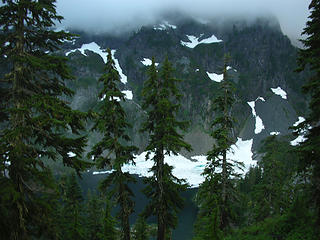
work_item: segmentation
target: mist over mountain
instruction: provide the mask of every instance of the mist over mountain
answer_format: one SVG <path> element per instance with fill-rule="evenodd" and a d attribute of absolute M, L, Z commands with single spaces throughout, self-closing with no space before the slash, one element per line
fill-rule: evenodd
<path fill-rule="evenodd" d="M 216 0 L 212 1 L 206 0 L 202 0 L 195 2 L 190 0 L 184 1 L 175 0 L 153 1 L 141 0 L 133 2 L 127 0 L 115 1 L 93 0 L 95 1 L 75 0 L 58 0 L 57 3 L 58 12 L 65 17 L 63 24 L 68 27 L 93 33 L 104 33 L 119 34 L 137 30 L 143 26 L 153 24 L 162 19 L 168 12 L 171 13 L 179 12 L 197 19 L 204 20 L 214 20 L 237 19 L 241 18 L 249 20 L 268 15 L 274 15 L 279 21 L 284 34 L 288 36 L 295 45 L 299 42 L 296 40 L 302 37 L 300 35 L 307 19 L 308 11 L 307 11 L 310 1 L 290 0 L 277 1 L 245 0 L 238 1 L 226 0 Z"/>

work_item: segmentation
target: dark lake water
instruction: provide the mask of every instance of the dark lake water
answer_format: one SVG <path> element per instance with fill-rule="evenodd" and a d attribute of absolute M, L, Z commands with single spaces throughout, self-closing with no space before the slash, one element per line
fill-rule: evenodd
<path fill-rule="evenodd" d="M 186 192 L 182 193 L 182 196 L 185 200 L 184 205 L 184 209 L 178 214 L 179 222 L 177 228 L 173 232 L 173 240 L 191 240 L 193 235 L 193 225 L 196 218 L 197 209 L 193 201 L 193 199 L 198 189 L 188 189 Z M 135 195 L 135 210 L 130 219 L 130 221 L 133 225 L 139 213 L 141 213 L 148 201 L 146 197 L 141 191 L 145 186 L 142 178 L 135 176 L 137 181 L 135 184 L 131 184 L 130 186 L 133 191 Z M 95 190 L 99 184 L 100 181 L 105 178 L 105 175 L 92 175 L 92 172 L 88 172 L 83 174 L 80 183 L 83 190 L 84 196 L 87 196 L 88 189 Z M 148 219 L 153 223 L 156 219 Z"/>

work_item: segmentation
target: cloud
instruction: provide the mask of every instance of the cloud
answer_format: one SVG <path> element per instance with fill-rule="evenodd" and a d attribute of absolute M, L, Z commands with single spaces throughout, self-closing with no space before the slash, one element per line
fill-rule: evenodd
<path fill-rule="evenodd" d="M 129 31 L 147 24 L 152 24 L 163 14 L 169 11 L 179 11 L 184 12 L 194 17 L 204 18 L 217 17 L 228 17 L 257 16 L 267 14 L 273 14 L 278 18 L 283 32 L 290 37 L 293 41 L 299 38 L 308 16 L 309 15 L 308 6 L 311 0 L 267 0 L 200 0 L 196 1 L 192 0 L 100 0 L 57 0 L 58 13 L 65 17 L 64 23 L 67 27 L 71 27 L 94 32 L 106 32 L 117 33 L 125 31 Z"/>

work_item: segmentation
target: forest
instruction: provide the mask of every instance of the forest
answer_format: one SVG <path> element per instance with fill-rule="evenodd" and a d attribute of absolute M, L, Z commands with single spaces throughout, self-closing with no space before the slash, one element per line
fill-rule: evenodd
<path fill-rule="evenodd" d="M 181 86 L 183 80 L 175 78 L 173 65 L 169 59 L 153 59 L 146 73 L 147 78 L 141 91 L 142 107 L 147 116 L 139 130 L 147 135 L 146 158 L 154 162 L 150 170 L 151 176 L 143 179 L 145 186 L 143 193 L 149 201 L 133 225 L 130 221 L 135 206 L 134 193 L 130 186 L 136 182 L 135 176 L 122 170 L 125 164 L 134 164 L 138 148 L 133 145 L 128 133 L 131 127 L 121 102 L 126 101 L 125 94 L 119 89 L 120 79 L 110 48 L 105 52 L 107 59 L 103 72 L 96 84 L 102 86 L 98 96 L 101 102 L 100 107 L 84 112 L 72 109 L 66 100 L 75 93 L 67 87 L 66 81 L 76 81 L 68 65 L 68 59 L 57 52 L 64 41 L 71 41 L 76 35 L 63 31 L 54 31 L 54 25 L 64 19 L 56 11 L 56 0 L 3 0 L 0 9 L 0 59 L 9 66 L 9 70 L 0 74 L 0 239 L 7 240 L 47 239 L 138 240 L 155 239 L 159 240 L 172 239 L 172 233 L 178 223 L 177 215 L 182 208 L 184 200 L 180 195 L 190 187 L 185 180 L 173 176 L 173 167 L 165 162 L 165 156 L 193 150 L 191 145 L 184 140 L 184 132 L 190 124 L 177 117 L 181 106 Z M 303 47 L 299 51 L 297 73 L 306 70 L 310 71 L 310 77 L 306 79 L 302 90 L 309 99 L 308 114 L 305 120 L 292 128 L 293 135 L 303 136 L 304 141 L 293 147 L 286 136 L 271 136 L 265 139 L 258 153 L 262 159 L 243 176 L 235 170 L 244 167 L 240 159 L 228 159 L 227 154 L 236 140 L 233 134 L 235 120 L 231 110 L 235 104 L 235 88 L 227 71 L 228 64 L 232 56 L 226 52 L 224 56 L 223 79 L 219 85 L 219 94 L 212 101 L 212 109 L 214 113 L 209 134 L 215 141 L 207 155 L 207 164 L 202 174 L 205 179 L 198 188 L 193 200 L 198 209 L 192 239 L 197 240 L 267 239 L 288 240 L 320 240 L 320 43 L 320 0 L 312 0 L 309 7 L 310 15 L 303 33 L 307 37 L 302 41 Z M 79 183 L 83 173 L 93 167 L 99 170 L 110 170 L 96 188 L 84 195 Z M 86 153 L 88 122 L 92 123 L 89 131 L 96 132 L 103 137 Z M 72 174 L 56 174 L 47 162 L 59 162 L 72 170 Z M 158 69 L 157 62 L 162 61 Z"/>

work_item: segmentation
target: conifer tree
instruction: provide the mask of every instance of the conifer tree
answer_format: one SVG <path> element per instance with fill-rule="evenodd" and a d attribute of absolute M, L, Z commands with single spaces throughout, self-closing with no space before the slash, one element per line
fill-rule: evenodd
<path fill-rule="evenodd" d="M 4 235 L 4 239 L 29 239 L 34 229 L 44 224 L 46 218 L 44 209 L 36 210 L 38 206 L 46 206 L 35 202 L 40 199 L 41 193 L 53 187 L 48 168 L 43 159 L 55 160 L 62 160 L 64 164 L 75 169 L 79 172 L 89 165 L 80 159 L 87 139 L 79 134 L 84 128 L 82 120 L 86 114 L 72 110 L 60 96 L 70 96 L 74 93 L 66 87 L 64 81 L 73 78 L 66 64 L 66 58 L 52 54 L 64 40 L 70 40 L 73 36 L 62 31 L 56 32 L 50 30 L 54 25 L 54 21 L 61 21 L 62 17 L 57 14 L 55 8 L 55 0 L 38 1 L 32 0 L 3 0 L 0 9 L 0 55 L 8 60 L 10 69 L 0 81 L 1 102 L 0 117 L 1 122 L 0 135 L 0 199 L 2 219 L 0 223 L 1 232 L 6 229 L 9 235 Z M 65 137 L 67 132 L 70 137 Z M 32 228 L 27 227 L 32 224 Z M 31 207 L 34 211 L 30 211 Z"/>
<path fill-rule="evenodd" d="M 234 142 L 233 130 L 234 120 L 231 115 L 232 106 L 235 100 L 233 87 L 227 75 L 227 64 L 230 57 L 229 55 L 225 55 L 224 61 L 223 80 L 220 84 L 220 90 L 218 95 L 213 102 L 213 110 L 215 110 L 216 117 L 211 125 L 212 131 L 210 134 L 215 140 L 212 150 L 209 151 L 207 157 L 208 163 L 203 173 L 205 177 L 205 182 L 199 186 L 199 193 L 203 192 L 203 196 L 198 203 L 201 207 L 210 207 L 206 210 L 202 209 L 200 211 L 207 211 L 210 213 L 219 214 L 219 223 L 217 223 L 220 230 L 226 229 L 229 225 L 232 217 L 231 204 L 232 200 L 234 197 L 234 187 L 231 181 L 231 177 L 236 177 L 239 175 L 235 173 L 235 167 L 242 167 L 238 160 L 227 159 L 227 153 L 231 151 L 231 146 Z M 215 201 L 212 200 L 212 205 L 204 204 L 211 199 L 215 199 Z M 211 196 L 213 193 L 215 197 Z M 209 234 L 214 234 L 213 232 Z"/>
<path fill-rule="evenodd" d="M 144 217 L 143 216 L 139 216 L 137 219 L 135 224 L 133 228 L 133 239 L 136 240 L 144 240 L 149 239 L 150 234 L 149 231 L 147 223 Z"/>
<path fill-rule="evenodd" d="M 83 199 L 81 189 L 79 185 L 75 174 L 73 174 L 67 178 L 67 181 L 65 186 L 64 203 L 63 211 L 64 221 L 66 223 L 65 230 L 63 238 L 66 239 L 79 239 L 77 240 L 85 239 L 85 231 L 83 222 L 82 209 L 83 211 L 82 205 Z"/>
<path fill-rule="evenodd" d="M 100 77 L 99 81 L 103 83 L 103 88 L 99 94 L 99 97 L 102 101 L 98 113 L 96 113 L 95 122 L 93 129 L 103 134 L 102 140 L 95 145 L 89 154 L 95 161 L 98 169 L 103 169 L 108 166 L 112 166 L 114 171 L 107 176 L 105 180 L 103 180 L 100 187 L 103 192 L 106 192 L 111 186 L 110 195 L 120 207 L 120 210 L 117 216 L 121 223 L 122 235 L 121 239 L 130 240 L 130 230 L 129 217 L 133 210 L 134 203 L 132 199 L 133 194 L 128 185 L 129 182 L 134 182 L 135 180 L 129 173 L 121 171 L 122 165 L 129 163 L 134 163 L 134 158 L 133 154 L 137 149 L 136 147 L 126 144 L 131 140 L 130 139 L 126 132 L 128 127 L 130 127 L 126 120 L 126 115 L 121 105 L 121 101 L 125 101 L 124 94 L 119 90 L 120 78 L 115 66 L 110 49 L 108 49 L 107 62 L 105 66 L 105 73 Z"/>
<path fill-rule="evenodd" d="M 103 222 L 103 230 L 102 234 L 99 234 L 100 239 L 107 240 L 114 240 L 118 239 L 118 234 L 116 228 L 116 222 L 112 215 L 111 214 L 111 202 L 109 201 L 109 197 L 107 196 L 105 200 L 105 208 Z"/>
<path fill-rule="evenodd" d="M 87 208 L 86 224 L 85 224 L 87 228 L 87 239 L 94 240 L 100 240 L 103 232 L 103 210 L 104 212 L 103 206 L 103 202 L 101 198 L 99 197 L 97 193 L 89 191 L 88 193 Z"/>
<path fill-rule="evenodd" d="M 304 132 L 306 140 L 302 143 L 300 145 L 298 149 L 301 153 L 300 164 L 301 169 L 312 171 L 312 177 L 311 181 L 312 185 L 314 202 L 317 210 L 317 229 L 320 229 L 320 147 L 320 90 L 320 57 L 319 53 L 320 49 L 320 45 L 319 41 L 320 35 L 320 0 L 312 0 L 309 6 L 311 13 L 302 34 L 306 34 L 306 39 L 301 41 L 305 48 L 300 50 L 298 61 L 299 67 L 298 71 L 301 71 L 308 67 L 310 68 L 312 75 L 303 87 L 304 92 L 310 94 L 311 98 L 309 105 L 310 113 L 304 122 L 298 126 L 299 128 L 298 132 Z"/>
<path fill-rule="evenodd" d="M 182 207 L 182 199 L 179 193 L 185 189 L 185 185 L 183 181 L 175 177 L 172 173 L 172 166 L 170 166 L 164 161 L 165 155 L 175 154 L 176 156 L 181 149 L 191 150 L 191 146 L 184 141 L 182 136 L 177 130 L 185 130 L 187 126 L 187 122 L 178 121 L 176 115 L 180 107 L 179 101 L 181 97 L 177 85 L 178 80 L 172 77 L 173 68 L 167 58 L 165 59 L 159 76 L 158 77 L 154 57 L 149 71 L 149 77 L 144 84 L 142 92 L 143 100 L 143 109 L 147 111 L 147 118 L 143 125 L 142 131 L 149 133 L 150 137 L 148 145 L 146 149 L 148 151 L 147 158 L 152 158 L 154 164 L 151 170 L 153 174 L 148 180 L 148 187 L 144 190 L 150 201 L 146 209 L 146 215 L 153 215 L 157 217 L 158 225 L 158 229 L 157 240 L 163 240 L 170 236 L 172 229 L 176 226 L 177 222 L 176 214 Z"/>

